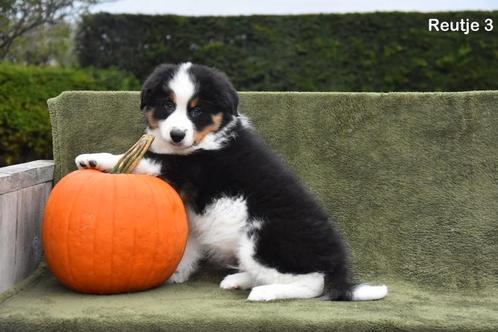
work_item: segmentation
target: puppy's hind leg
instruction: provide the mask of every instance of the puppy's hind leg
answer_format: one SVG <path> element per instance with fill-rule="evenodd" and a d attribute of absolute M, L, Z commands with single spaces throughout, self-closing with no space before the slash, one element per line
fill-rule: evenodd
<path fill-rule="evenodd" d="M 281 273 L 275 268 L 263 264 L 255 258 L 255 253 L 256 237 L 251 235 L 251 232 L 248 232 L 241 237 L 241 244 L 239 250 L 239 264 L 242 270 L 247 271 L 253 280 L 253 286 L 248 298 L 249 301 L 267 301 L 283 299 L 306 299 L 318 297 L 323 294 L 324 288 L 324 274 L 320 272 L 316 272 L 301 274 Z M 262 285 L 254 287 L 257 284 Z"/>
<path fill-rule="evenodd" d="M 323 294 L 324 282 L 324 277 L 322 273 L 308 273 L 310 274 L 298 275 L 294 275 L 295 281 L 288 283 L 270 284 L 254 287 L 247 298 L 250 301 L 268 301 L 284 299 L 308 299 L 318 297 Z"/>

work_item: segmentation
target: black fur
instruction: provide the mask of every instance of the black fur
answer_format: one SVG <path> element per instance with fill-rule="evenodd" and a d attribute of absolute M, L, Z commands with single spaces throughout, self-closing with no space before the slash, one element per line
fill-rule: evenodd
<path fill-rule="evenodd" d="M 174 186 L 197 212 L 201 213 L 208 204 L 222 196 L 244 196 L 248 206 L 249 220 L 255 219 L 263 222 L 261 229 L 249 228 L 256 240 L 256 259 L 262 264 L 276 269 L 282 273 L 301 274 L 315 272 L 325 273 L 326 291 L 331 300 L 350 300 L 352 286 L 346 248 L 339 234 L 327 214 L 300 182 L 285 165 L 283 161 L 273 153 L 269 149 L 253 130 L 243 125 L 240 120 L 234 120 L 238 123 L 232 128 L 233 134 L 225 147 L 219 150 L 199 150 L 187 155 L 167 155 L 148 152 L 146 157 L 159 161 L 162 166 L 162 177 Z M 200 104 L 208 105 L 209 112 L 223 112 L 224 122 L 220 130 L 237 115 L 238 96 L 235 90 L 224 74 L 206 67 L 193 65 L 191 69 L 191 74 L 197 83 Z M 146 80 L 142 93 L 142 108 L 154 108 L 159 104 L 158 99 L 164 92 L 164 84 L 171 76 L 175 66 L 161 66 Z"/>

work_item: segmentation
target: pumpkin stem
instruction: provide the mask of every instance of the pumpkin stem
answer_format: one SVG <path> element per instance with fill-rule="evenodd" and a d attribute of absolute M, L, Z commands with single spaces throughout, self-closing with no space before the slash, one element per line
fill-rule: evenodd
<path fill-rule="evenodd" d="M 132 173 L 154 140 L 154 136 L 145 134 L 121 157 L 110 173 L 115 174 L 125 174 Z"/>

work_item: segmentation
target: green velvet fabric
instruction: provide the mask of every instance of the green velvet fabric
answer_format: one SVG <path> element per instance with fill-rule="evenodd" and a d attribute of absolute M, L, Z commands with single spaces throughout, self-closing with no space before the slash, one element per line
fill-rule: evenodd
<path fill-rule="evenodd" d="M 424 330 L 498 330 L 498 91 L 451 93 L 241 93 L 240 111 L 249 117 L 255 128 L 284 159 L 335 218 L 350 247 L 356 281 L 388 283 L 390 294 L 385 300 L 371 302 L 326 302 L 318 300 L 298 300 L 269 303 L 246 303 L 246 292 L 222 291 L 217 286 L 222 274 L 202 274 L 184 285 L 167 285 L 142 293 L 108 296 L 79 295 L 61 287 L 48 272 L 44 272 L 30 285 L 0 304 L 0 329 L 45 327 L 55 329 L 68 328 L 72 330 L 141 329 L 191 329 L 197 327 L 213 330 L 232 328 L 251 329 L 287 330 L 291 328 L 358 331 L 377 330 L 415 331 Z M 67 92 L 49 101 L 53 132 L 57 179 L 75 168 L 73 159 L 77 154 L 89 152 L 123 152 L 141 135 L 144 123 L 138 110 L 139 97 L 137 92 Z"/>
<path fill-rule="evenodd" d="M 76 294 L 64 288 L 45 270 L 18 293 L 0 306 L 0 330 L 35 331 L 45 330 L 86 332 L 91 331 L 214 331 L 349 331 L 353 332 L 382 331 L 496 331 L 498 327 L 498 301 L 496 291 L 477 294 L 463 290 L 457 293 L 446 290 L 433 291 L 397 280 L 389 282 L 391 293 L 385 300 L 368 302 L 334 302 L 315 300 L 300 300 L 254 303 L 246 301 L 247 291 L 226 291 L 217 287 L 222 275 L 218 273 L 202 273 L 183 285 L 165 285 L 145 292 L 107 296 Z"/>

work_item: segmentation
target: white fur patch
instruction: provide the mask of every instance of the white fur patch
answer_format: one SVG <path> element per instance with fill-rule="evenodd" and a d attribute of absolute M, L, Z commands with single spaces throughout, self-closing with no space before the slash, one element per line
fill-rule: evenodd
<path fill-rule="evenodd" d="M 222 197 L 207 206 L 202 214 L 197 214 L 187 207 L 187 211 L 192 234 L 197 237 L 200 244 L 204 247 L 209 258 L 226 266 L 233 266 L 236 262 L 236 257 L 239 245 L 242 230 L 246 222 L 248 214 L 246 200 L 242 197 Z"/>
<path fill-rule="evenodd" d="M 170 142 L 170 140 L 165 140 L 162 134 L 162 130 L 158 128 L 153 129 L 149 128 L 146 129 L 146 133 L 155 136 L 155 140 L 151 144 L 150 151 L 161 154 L 173 154 L 186 155 L 198 150 L 218 150 L 223 148 L 230 139 L 234 138 L 236 134 L 233 129 L 239 120 L 239 118 L 235 118 L 234 120 L 218 131 L 207 134 L 199 144 L 189 146 L 185 148 L 173 146 Z"/>
<path fill-rule="evenodd" d="M 172 114 L 165 119 L 158 121 L 158 128 L 147 131 L 157 137 L 152 144 L 151 150 L 158 153 L 165 153 L 158 148 L 163 145 L 169 145 L 168 150 L 174 151 L 189 148 L 194 142 L 195 129 L 194 125 L 187 115 L 188 105 L 189 101 L 194 95 L 196 91 L 196 86 L 189 73 L 189 69 L 191 66 L 191 62 L 181 64 L 169 83 L 168 87 L 174 92 L 175 96 L 176 107 Z M 172 130 L 183 131 L 186 137 L 182 140 L 181 145 L 173 146 L 170 134 Z"/>
<path fill-rule="evenodd" d="M 150 147 L 150 151 L 160 154 L 188 154 L 192 152 L 188 149 L 184 149 L 178 148 L 174 146 L 168 141 L 164 139 L 159 128 L 150 129 L 152 128 L 147 128 L 146 133 L 154 136 L 155 138 Z"/>
<path fill-rule="evenodd" d="M 133 172 L 133 173 L 138 174 L 144 174 L 153 176 L 157 176 L 161 174 L 161 164 L 160 162 L 154 161 L 148 158 L 145 158 L 141 159 L 137 166 Z"/>
<path fill-rule="evenodd" d="M 238 118 L 242 126 L 242 127 L 252 129 L 252 125 L 249 119 L 249 118 L 244 115 L 239 113 L 239 114 Z"/>
<path fill-rule="evenodd" d="M 196 89 L 195 83 L 193 82 L 191 77 L 189 73 L 189 68 L 193 65 L 189 62 L 180 65 L 178 70 L 173 77 L 169 82 L 168 86 L 175 94 L 177 109 L 179 108 L 183 110 L 187 109 L 189 101 L 195 93 Z"/>
<path fill-rule="evenodd" d="M 361 284 L 354 287 L 352 294 L 352 301 L 364 301 L 377 300 L 386 297 L 388 293 L 388 289 L 386 285 L 373 286 L 366 284 Z"/>
<path fill-rule="evenodd" d="M 187 206 L 187 210 L 189 225 L 189 236 L 184 254 L 181 261 L 178 266 L 176 271 L 170 279 L 169 283 L 180 283 L 186 281 L 190 276 L 198 267 L 198 262 L 206 255 L 211 259 L 226 266 L 233 267 L 236 261 L 237 250 L 240 237 L 240 232 L 246 222 L 247 216 L 247 208 L 245 200 L 241 197 L 223 197 L 206 206 L 203 214 L 196 214 L 191 208 Z"/>

